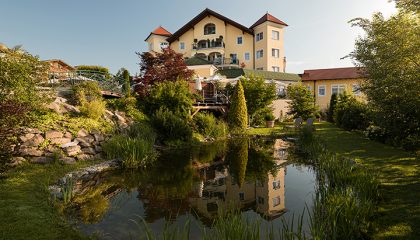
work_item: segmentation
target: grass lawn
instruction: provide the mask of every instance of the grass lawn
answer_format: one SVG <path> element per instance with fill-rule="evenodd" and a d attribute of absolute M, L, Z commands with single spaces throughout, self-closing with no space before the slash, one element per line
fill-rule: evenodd
<path fill-rule="evenodd" d="M 61 165 L 57 164 L 43 165 L 28 164 L 9 171 L 0 180 L 0 239 L 11 239 L 15 240 L 22 239 L 84 239 L 81 235 L 68 224 L 64 220 L 57 209 L 49 199 L 49 193 L 47 187 L 65 175 L 66 173 L 89 164 L 87 163 L 72 165 Z"/>
<path fill-rule="evenodd" d="M 381 193 L 382 198 L 379 204 L 379 214 L 374 220 L 376 231 L 373 236 L 374 239 L 420 239 L 420 159 L 411 154 L 399 149 L 369 140 L 360 133 L 344 131 L 329 123 L 320 123 L 316 125 L 316 134 L 322 138 L 326 143 L 329 150 L 352 158 L 369 168 L 378 173 L 381 184 Z"/>

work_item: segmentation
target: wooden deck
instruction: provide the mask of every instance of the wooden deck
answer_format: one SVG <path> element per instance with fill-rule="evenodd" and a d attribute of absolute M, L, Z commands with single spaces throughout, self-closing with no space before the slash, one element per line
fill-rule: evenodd
<path fill-rule="evenodd" d="M 193 104 L 193 109 L 192 118 L 196 114 L 201 110 L 210 110 L 219 111 L 223 114 L 226 114 L 228 109 L 228 105 L 224 103 L 208 103 L 198 102 Z"/>

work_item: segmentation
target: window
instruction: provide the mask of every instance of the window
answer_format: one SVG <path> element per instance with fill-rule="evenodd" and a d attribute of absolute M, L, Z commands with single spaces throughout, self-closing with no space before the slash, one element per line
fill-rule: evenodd
<path fill-rule="evenodd" d="M 257 70 L 261 70 L 262 72 L 263 68 L 264 67 L 259 67 L 255 69 Z"/>
<path fill-rule="evenodd" d="M 258 204 L 264 204 L 264 198 L 258 196 Z"/>
<path fill-rule="evenodd" d="M 325 96 L 326 94 L 326 89 L 325 85 L 321 85 L 319 86 L 318 87 L 318 96 Z"/>
<path fill-rule="evenodd" d="M 280 184 L 280 180 L 275 180 L 277 181 L 273 181 L 273 189 L 275 190 L 280 188 L 281 187 Z"/>
<path fill-rule="evenodd" d="M 274 197 L 273 200 L 273 205 L 274 207 L 280 204 L 281 203 L 281 199 L 280 196 L 276 196 L 278 197 Z"/>
<path fill-rule="evenodd" d="M 272 39 L 275 40 L 279 40 L 279 32 L 274 30 L 272 32 Z"/>
<path fill-rule="evenodd" d="M 216 32 L 216 28 L 215 24 L 211 23 L 207 24 L 204 27 L 204 35 L 206 35 L 215 34 Z"/>
<path fill-rule="evenodd" d="M 184 42 L 180 42 L 180 50 L 184 50 L 185 48 L 185 43 Z"/>
<path fill-rule="evenodd" d="M 335 95 L 344 94 L 346 86 L 347 85 L 344 84 L 340 85 L 332 85 L 331 88 L 331 94 L 337 94 Z"/>
<path fill-rule="evenodd" d="M 239 193 L 239 198 L 242 202 L 243 201 L 245 200 L 244 193 L 240 192 L 242 193 Z"/>
<path fill-rule="evenodd" d="M 237 54 L 235 53 L 231 54 L 230 53 L 231 60 L 231 64 L 238 64 L 239 62 L 237 56 Z"/>
<path fill-rule="evenodd" d="M 273 48 L 272 51 L 272 57 L 279 58 L 279 49 L 277 49 Z"/>
<path fill-rule="evenodd" d="M 245 53 L 244 59 L 246 60 L 244 61 L 249 61 L 250 59 L 250 53 L 246 52 L 248 53 Z"/>
<path fill-rule="evenodd" d="M 243 38 L 241 37 L 237 37 L 237 44 L 240 45 L 243 43 Z"/>
<path fill-rule="evenodd" d="M 357 84 L 353 84 L 352 87 L 352 91 L 354 95 L 359 96 L 361 93 L 360 86 Z"/>
<path fill-rule="evenodd" d="M 263 39 L 263 32 L 259 33 L 257 33 L 256 36 L 256 41 L 264 40 Z"/>
<path fill-rule="evenodd" d="M 280 72 L 280 67 L 276 66 L 274 66 L 272 67 L 273 71 L 274 72 Z"/>
<path fill-rule="evenodd" d="M 256 57 L 257 59 L 262 58 L 264 54 L 263 51 L 264 50 L 260 50 L 256 52 Z"/>
<path fill-rule="evenodd" d="M 167 48 L 168 48 L 169 44 L 166 42 L 162 42 L 161 41 L 160 46 L 162 49 Z"/>

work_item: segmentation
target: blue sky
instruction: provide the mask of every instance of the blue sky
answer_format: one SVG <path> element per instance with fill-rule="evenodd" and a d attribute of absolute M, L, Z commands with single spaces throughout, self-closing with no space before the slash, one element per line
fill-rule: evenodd
<path fill-rule="evenodd" d="M 153 29 L 161 25 L 173 33 L 207 7 L 246 26 L 250 26 L 267 11 L 289 25 L 285 31 L 285 50 L 288 60 L 286 72 L 301 73 L 305 69 L 327 68 L 353 65 L 349 59 L 339 60 L 353 50 L 354 40 L 363 32 L 359 29 L 353 28 L 347 22 L 353 18 L 360 17 L 370 18 L 373 13 L 379 11 L 388 16 L 396 11 L 394 5 L 386 0 L 246 0 L 156 0 L 152 1 L 130 0 L 75 0 L 71 1 L 57 0 L 2 0 L 0 12 L 0 42 L 10 47 L 21 44 L 27 50 L 43 59 L 61 59 L 72 65 L 99 65 L 107 67 L 114 73 L 121 67 L 126 67 L 133 74 L 138 72 L 138 58 L 135 52 L 146 51 L 147 46 L 144 40 Z"/>

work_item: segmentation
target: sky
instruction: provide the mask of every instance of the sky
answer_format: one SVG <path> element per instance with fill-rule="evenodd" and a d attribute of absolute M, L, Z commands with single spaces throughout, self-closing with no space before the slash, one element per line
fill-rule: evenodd
<path fill-rule="evenodd" d="M 132 75 L 139 72 L 139 59 L 135 52 L 147 51 L 147 45 L 144 41 L 151 31 L 160 25 L 173 33 L 207 7 L 241 24 L 249 27 L 267 12 L 290 25 L 284 31 L 284 44 L 287 61 L 286 71 L 292 73 L 301 73 L 306 69 L 313 69 L 354 66 L 350 59 L 339 60 L 353 50 L 355 39 L 364 33 L 360 29 L 350 26 L 348 21 L 356 17 L 370 18 L 374 12 L 382 12 L 386 17 L 396 12 L 395 5 L 387 0 L 232 0 L 156 0 L 150 1 L 138 0 L 0 0 L 0 42 L 10 47 L 21 45 L 28 51 L 44 60 L 51 59 L 60 59 L 72 65 L 100 65 L 109 68 L 112 73 L 116 73 L 121 67 L 127 68 Z"/>

